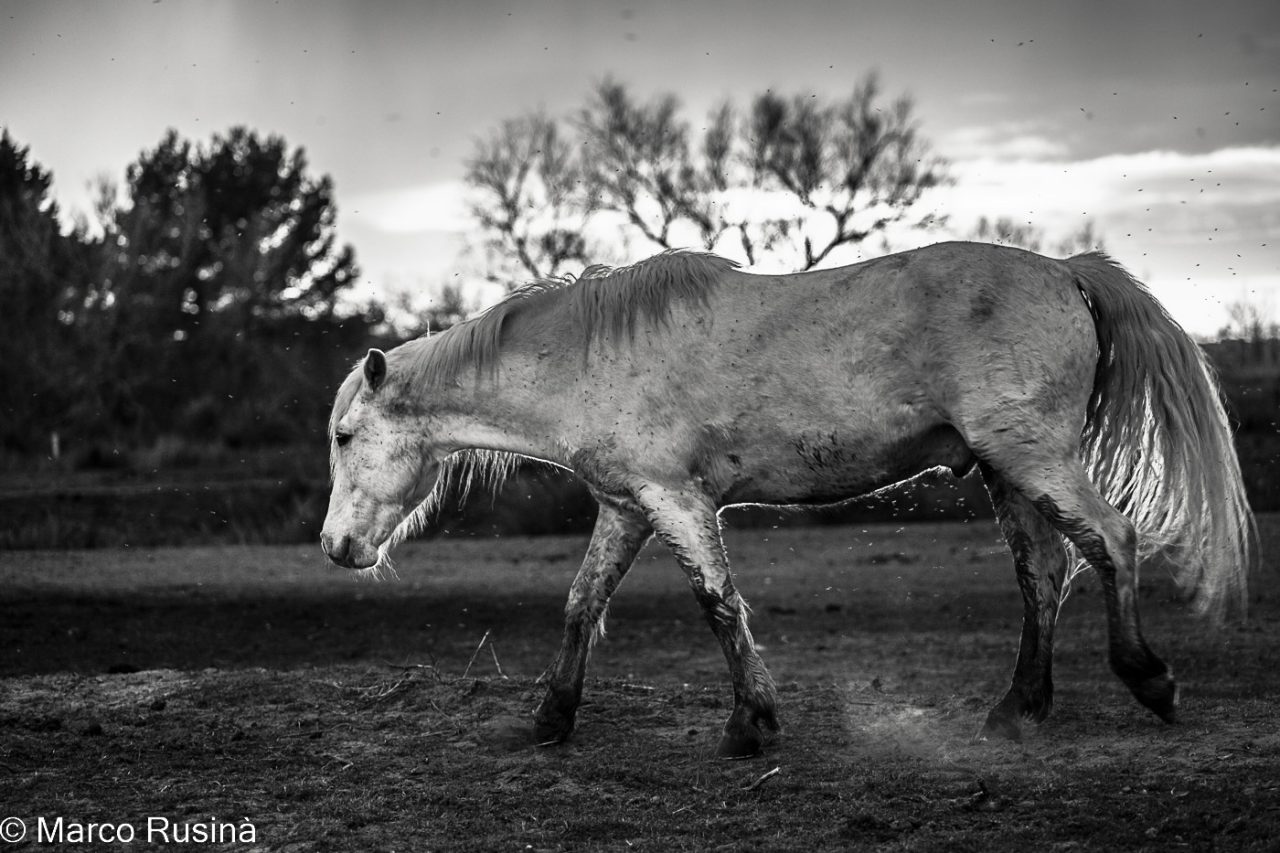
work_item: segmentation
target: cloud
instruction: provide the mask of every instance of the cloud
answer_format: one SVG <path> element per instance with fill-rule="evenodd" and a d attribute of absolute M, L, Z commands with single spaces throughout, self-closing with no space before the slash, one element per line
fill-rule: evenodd
<path fill-rule="evenodd" d="M 960 104 L 974 107 L 998 105 L 1006 104 L 1012 100 L 1012 96 L 1008 92 L 1000 91 L 982 90 L 984 91 L 967 91 L 959 96 L 958 100 Z"/>
<path fill-rule="evenodd" d="M 1047 160 L 1065 157 L 1069 152 L 1067 144 L 1045 132 L 1037 122 L 1017 121 L 987 125 L 960 127 L 941 136 L 936 144 L 937 151 L 947 158 L 955 161 L 978 160 Z"/>
<path fill-rule="evenodd" d="M 954 185 L 935 191 L 929 202 L 963 227 L 981 216 L 1006 216 L 1041 227 L 1049 232 L 1064 228 L 1072 230 L 1090 218 L 1107 231 L 1149 229 L 1163 239 L 1194 239 L 1217 227 L 1243 228 L 1254 234 L 1274 234 L 1280 223 L 1280 146 L 1223 148 L 1199 154 L 1160 151 L 1113 155 L 1087 160 L 1004 160 L 993 156 L 953 162 Z"/>
<path fill-rule="evenodd" d="M 430 232 L 463 233 L 476 227 L 466 203 L 467 187 L 460 181 L 446 181 L 358 196 L 349 202 L 352 218 L 379 231 L 394 234 Z"/>

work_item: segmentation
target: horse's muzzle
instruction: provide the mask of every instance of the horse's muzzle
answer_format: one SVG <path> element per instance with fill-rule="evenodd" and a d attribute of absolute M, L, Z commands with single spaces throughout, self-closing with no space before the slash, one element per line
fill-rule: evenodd
<path fill-rule="evenodd" d="M 341 567 L 349 569 L 361 569 L 368 568 L 376 564 L 378 559 L 378 551 L 363 546 L 348 535 L 333 535 L 326 533 L 322 533 L 321 538 L 322 549 L 331 562 Z"/>

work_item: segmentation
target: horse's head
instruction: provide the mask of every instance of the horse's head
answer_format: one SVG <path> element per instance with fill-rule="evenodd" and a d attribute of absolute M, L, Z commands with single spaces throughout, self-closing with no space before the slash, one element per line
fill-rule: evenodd
<path fill-rule="evenodd" d="M 388 380 L 387 358 L 374 348 L 344 383 L 335 402 L 330 422 L 332 488 L 321 537 L 322 548 L 333 563 L 347 568 L 364 569 L 380 564 L 387 548 L 397 539 L 402 525 L 433 491 L 440 467 L 421 414 L 405 404 Z"/>

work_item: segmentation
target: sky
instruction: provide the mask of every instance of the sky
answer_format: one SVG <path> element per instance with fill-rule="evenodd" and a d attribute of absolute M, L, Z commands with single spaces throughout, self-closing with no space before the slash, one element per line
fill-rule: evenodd
<path fill-rule="evenodd" d="M 611 75 L 644 97 L 673 91 L 693 127 L 726 98 L 742 106 L 765 89 L 834 99 L 846 95 L 867 71 L 878 70 L 887 94 L 911 93 L 924 137 L 950 162 L 955 184 L 930 195 L 927 207 L 950 216 L 950 232 L 903 237 L 918 244 L 967 234 L 979 216 L 1004 216 L 1042 228 L 1050 243 L 1092 220 L 1112 254 L 1143 280 L 1190 332 L 1209 336 L 1226 322 L 1226 306 L 1245 300 L 1280 322 L 1280 3 L 1273 1 L 1028 2 L 1021 0 L 846 2 L 484 2 L 394 2 L 114 0 L 110 3 L 0 0 L 0 122 L 54 176 L 56 196 L 65 212 L 88 211 L 92 184 L 103 175 L 116 179 L 170 127 L 197 141 L 242 124 L 305 148 L 313 170 L 335 181 L 339 239 L 354 245 L 363 274 L 362 293 L 388 298 L 401 290 L 428 299 L 446 282 L 473 282 L 476 265 L 463 251 L 478 235 L 466 212 L 463 164 L 476 142 L 504 119 L 536 109 L 569 115 L 599 80 Z M 475 287 L 473 299 L 491 301 L 497 291 Z"/>

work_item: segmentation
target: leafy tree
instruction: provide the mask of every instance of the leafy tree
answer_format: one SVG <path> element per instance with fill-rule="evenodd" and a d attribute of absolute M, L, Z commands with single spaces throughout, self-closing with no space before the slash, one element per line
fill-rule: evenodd
<path fill-rule="evenodd" d="M 103 419 L 127 432 L 148 436 L 171 430 L 201 433 L 224 431 L 237 418 L 275 421 L 274 436 L 290 432 L 290 411 L 308 390 L 323 399 L 329 390 L 300 360 L 321 334 L 336 334 L 344 324 L 366 330 L 377 316 L 342 317 L 338 299 L 357 279 L 353 249 L 337 246 L 332 185 L 328 177 L 311 177 L 303 150 L 290 150 L 283 139 L 237 128 L 199 147 L 171 132 L 127 169 L 122 203 L 116 203 L 114 188 L 107 187 L 97 208 L 104 234 L 101 268 L 84 299 L 83 325 L 96 350 L 96 363 L 113 378 L 100 386 Z"/>
<path fill-rule="evenodd" d="M 139 447 L 164 434 L 235 445 L 290 441 L 321 434 L 333 387 L 382 317 L 378 310 L 347 308 L 341 300 L 358 275 L 351 248 L 337 245 L 332 182 L 310 175 L 303 151 L 239 127 L 201 147 L 171 132 L 127 169 L 123 189 L 103 180 L 95 209 L 103 236 L 92 238 L 82 226 L 63 234 L 50 192 L 51 179 L 6 132 L 0 135 L 0 313 L 8 327 L 0 342 L 0 445 L 27 455 L 48 447 L 48 433 L 57 429 L 90 460 L 98 449 Z"/>
<path fill-rule="evenodd" d="M 303 150 L 289 151 L 282 137 L 262 138 L 243 128 L 235 128 L 225 137 L 215 136 L 208 149 L 198 149 L 171 130 L 154 150 L 145 153 L 127 170 L 125 206 L 105 210 L 104 228 L 114 252 L 107 291 L 153 303 L 180 339 L 198 333 L 212 315 L 243 326 L 267 319 L 289 316 L 325 317 L 334 315 L 338 294 L 353 283 L 357 274 L 351 247 L 336 247 L 332 186 L 328 177 L 310 178 Z"/>
<path fill-rule="evenodd" d="M 50 433 L 60 428 L 62 413 L 76 392 L 77 373 L 67 320 L 72 293 L 67 284 L 83 274 L 85 258 L 76 239 L 79 235 L 63 235 L 57 206 L 50 194 L 51 174 L 29 159 L 29 148 L 19 146 L 5 129 L 0 135 L 0 314 L 6 326 L 0 344 L 0 446 L 26 452 L 47 449 Z"/>
<path fill-rule="evenodd" d="M 836 249 L 857 244 L 910 217 L 923 192 L 945 180 L 945 167 L 918 133 L 911 100 L 903 96 L 885 104 L 877 77 L 869 74 L 845 98 L 825 103 L 814 96 L 761 94 L 742 113 L 728 102 L 716 108 L 698 134 L 681 118 L 679 100 L 669 93 L 641 103 L 621 82 L 604 80 L 572 120 L 556 120 L 539 113 L 505 122 L 493 135 L 477 143 L 475 156 L 468 162 L 467 180 L 476 192 L 475 215 L 489 236 L 488 251 L 515 260 L 524 273 L 538 277 L 557 273 L 566 262 L 613 252 L 637 238 L 651 249 L 693 245 L 742 255 L 749 264 L 786 251 L 795 256 L 791 266 L 807 269 L 826 263 Z M 592 245 L 589 235 L 605 231 L 612 237 L 606 245 Z M 936 222 L 923 215 L 909 224 L 926 227 Z M 491 279 L 498 277 L 490 254 Z"/>

